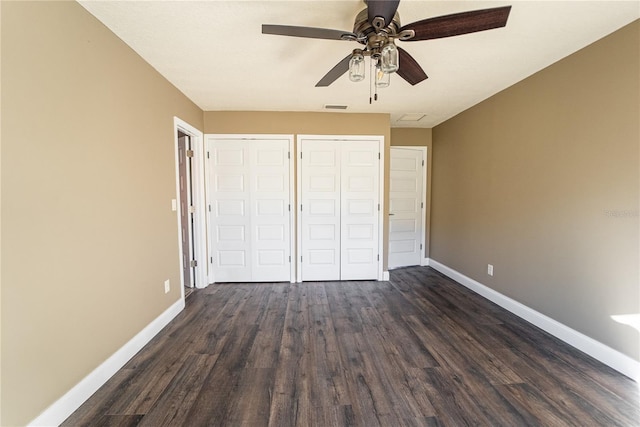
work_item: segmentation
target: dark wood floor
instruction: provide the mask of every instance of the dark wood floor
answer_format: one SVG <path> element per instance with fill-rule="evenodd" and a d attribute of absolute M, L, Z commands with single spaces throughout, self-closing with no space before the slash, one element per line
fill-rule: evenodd
<path fill-rule="evenodd" d="M 456 426 L 640 426 L 639 385 L 426 267 L 412 267 L 391 272 L 391 282 L 323 282 L 295 284 L 222 284 L 195 291 L 187 301 L 187 308 L 134 358 L 63 424 L 67 426 L 205 426 Z"/>

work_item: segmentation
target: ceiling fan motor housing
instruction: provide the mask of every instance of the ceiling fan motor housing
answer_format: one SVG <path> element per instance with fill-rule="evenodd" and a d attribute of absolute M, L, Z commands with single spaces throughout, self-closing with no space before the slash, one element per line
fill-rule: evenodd
<path fill-rule="evenodd" d="M 359 12 L 355 19 L 353 31 L 357 36 L 357 41 L 367 47 L 374 55 L 377 52 L 379 56 L 379 51 L 384 45 L 388 43 L 389 39 L 393 39 L 397 37 L 397 33 L 401 26 L 399 14 L 396 11 L 391 23 L 378 30 L 368 21 L 368 11 L 366 8 Z"/>

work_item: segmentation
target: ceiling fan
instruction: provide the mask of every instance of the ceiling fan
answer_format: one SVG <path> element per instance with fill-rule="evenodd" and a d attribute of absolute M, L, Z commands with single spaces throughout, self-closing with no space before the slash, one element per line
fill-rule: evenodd
<path fill-rule="evenodd" d="M 371 63 L 375 68 L 376 87 L 386 87 L 389 83 L 389 75 L 395 72 L 410 84 L 415 85 L 428 78 L 423 69 L 407 51 L 395 45 L 396 40 L 407 42 L 442 38 L 498 28 L 505 26 L 512 6 L 477 10 L 424 19 L 402 26 L 397 11 L 400 0 L 364 0 L 367 7 L 357 14 L 352 32 L 332 29 L 298 26 L 263 24 L 262 33 L 267 34 L 332 40 L 355 41 L 363 45 L 363 48 L 355 49 L 337 64 L 317 83 L 316 87 L 327 87 L 348 71 L 351 81 L 359 81 L 364 79 L 364 57 L 371 56 Z"/>

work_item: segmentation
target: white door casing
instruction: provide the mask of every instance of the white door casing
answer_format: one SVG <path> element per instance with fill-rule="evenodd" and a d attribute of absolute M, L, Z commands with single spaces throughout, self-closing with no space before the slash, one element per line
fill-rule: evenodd
<path fill-rule="evenodd" d="M 425 230 L 426 147 L 391 147 L 390 152 L 389 232 L 389 254 L 388 265 L 389 269 L 422 264 L 425 240 Z"/>
<path fill-rule="evenodd" d="M 179 195 L 177 206 L 180 214 L 181 224 L 181 233 L 180 233 L 182 253 L 182 274 L 184 286 L 192 288 L 195 281 L 194 272 L 195 268 L 192 264 L 195 254 L 193 254 L 192 247 L 196 236 L 193 233 L 193 217 L 192 206 L 195 207 L 192 202 L 192 174 L 190 158 L 188 154 L 191 149 L 191 144 L 190 137 L 184 133 L 180 132 L 178 136 L 178 158 L 179 180 Z"/>
<path fill-rule="evenodd" d="M 382 279 L 382 242 L 381 235 L 382 189 L 381 178 L 383 174 L 383 137 L 345 136 L 313 136 L 299 135 L 298 140 L 298 199 L 299 203 L 298 240 L 298 281 L 317 280 L 347 280 Z"/>
<path fill-rule="evenodd" d="M 211 270 L 210 282 L 254 282 L 291 281 L 293 276 L 291 258 L 291 165 L 290 154 L 293 138 L 289 136 L 231 135 L 207 135 L 208 167 L 209 242 Z"/>
<path fill-rule="evenodd" d="M 190 137 L 193 156 L 191 163 L 192 183 L 191 192 L 192 196 L 193 214 L 192 234 L 195 238 L 192 257 L 198 263 L 194 270 L 195 283 L 197 288 L 205 288 L 208 283 L 207 255 L 206 228 L 206 207 L 204 157 L 205 153 L 203 133 L 178 117 L 174 117 L 175 156 L 176 172 L 176 195 L 180 195 L 180 189 L 178 135 L 179 131 Z M 178 231 L 179 264 L 181 267 L 184 250 L 181 237 L 182 229 L 182 222 L 176 197 L 176 204 L 175 209 L 177 217 Z M 181 273 L 181 294 L 184 299 L 184 279 Z"/>

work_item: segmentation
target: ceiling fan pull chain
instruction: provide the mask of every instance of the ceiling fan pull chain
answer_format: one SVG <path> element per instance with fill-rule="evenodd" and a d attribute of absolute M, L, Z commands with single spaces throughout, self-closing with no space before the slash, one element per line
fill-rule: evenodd
<path fill-rule="evenodd" d="M 379 58 L 374 66 L 373 61 L 373 57 L 371 62 L 372 64 L 371 80 L 374 87 L 374 101 L 378 101 L 378 94 L 377 89 L 378 91 L 378 86 L 376 83 L 377 74 L 379 63 Z"/>
<path fill-rule="evenodd" d="M 372 87 L 373 77 L 372 79 L 374 67 L 373 66 L 373 59 L 370 59 L 370 64 L 369 83 L 369 95 L 370 95 L 369 100 L 370 106 L 372 103 Z"/>

